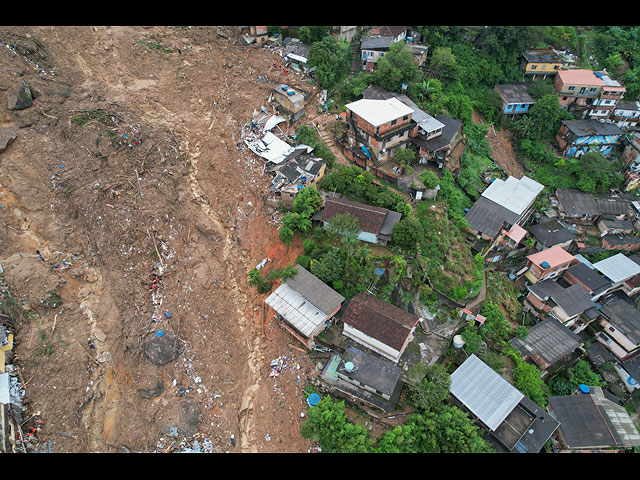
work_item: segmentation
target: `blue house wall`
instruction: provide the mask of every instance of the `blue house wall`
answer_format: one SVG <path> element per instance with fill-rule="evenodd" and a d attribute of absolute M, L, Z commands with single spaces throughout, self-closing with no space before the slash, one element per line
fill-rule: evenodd
<path fill-rule="evenodd" d="M 618 141 L 620 135 L 610 135 L 608 136 L 592 136 L 580 137 L 576 139 L 567 151 L 567 156 L 575 156 L 583 154 L 589 151 L 597 151 L 606 156 L 610 154 L 614 146 Z"/>
<path fill-rule="evenodd" d="M 531 105 L 532 104 L 506 104 L 504 108 L 503 113 L 508 114 L 517 114 L 526 113 L 529 109 Z"/>

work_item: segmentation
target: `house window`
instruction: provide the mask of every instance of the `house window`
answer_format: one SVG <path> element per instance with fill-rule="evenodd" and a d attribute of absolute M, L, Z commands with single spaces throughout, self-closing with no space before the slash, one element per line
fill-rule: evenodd
<path fill-rule="evenodd" d="M 537 65 L 533 64 L 530 66 L 531 71 L 532 70 L 533 70 L 537 69 Z"/>
<path fill-rule="evenodd" d="M 575 86 L 569 86 L 568 89 L 569 91 L 573 91 L 575 90 Z"/>
<path fill-rule="evenodd" d="M 394 125 L 397 123 L 397 120 L 395 119 L 391 121 L 391 125 L 393 126 Z"/>
<path fill-rule="evenodd" d="M 589 89 L 591 93 L 592 92 L 594 92 L 597 90 L 595 89 L 597 88 L 593 87 Z"/>

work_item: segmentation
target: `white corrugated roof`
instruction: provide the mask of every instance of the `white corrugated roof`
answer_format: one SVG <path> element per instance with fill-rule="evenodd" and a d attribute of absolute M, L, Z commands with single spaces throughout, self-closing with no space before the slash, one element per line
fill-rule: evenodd
<path fill-rule="evenodd" d="M 627 280 L 640 273 L 640 265 L 639 265 L 621 253 L 617 254 L 593 264 L 593 267 L 615 283 Z"/>
<path fill-rule="evenodd" d="M 282 163 L 286 158 L 294 149 L 293 147 L 269 131 L 267 131 L 262 138 L 253 140 L 245 139 L 245 142 L 250 149 L 252 151 L 263 158 L 276 164 Z"/>
<path fill-rule="evenodd" d="M 493 432 L 498 427 L 525 396 L 477 357 L 472 355 L 450 375 L 451 382 L 450 392 Z"/>
<path fill-rule="evenodd" d="M 538 194 L 544 189 L 543 185 L 528 177 L 524 176 L 519 180 L 514 177 L 509 176 L 506 180 L 496 179 L 485 190 L 482 194 L 482 196 L 498 204 L 519 215 L 521 215 L 533 202 Z"/>
<path fill-rule="evenodd" d="M 279 314 L 298 331 L 308 338 L 327 320 L 328 316 L 317 308 L 297 292 L 290 287 L 285 282 L 266 298 L 265 302 Z"/>
<path fill-rule="evenodd" d="M 362 99 L 344 106 L 369 123 L 374 126 L 379 126 L 402 117 L 413 113 L 413 110 L 395 97 L 384 100 L 372 99 Z"/>

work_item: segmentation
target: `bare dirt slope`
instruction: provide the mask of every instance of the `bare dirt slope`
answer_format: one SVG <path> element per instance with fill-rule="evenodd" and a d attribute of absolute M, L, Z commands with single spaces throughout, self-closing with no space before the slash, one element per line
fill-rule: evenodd
<path fill-rule="evenodd" d="M 17 138 L 0 156 L 0 257 L 12 294 L 26 305 L 16 336 L 15 359 L 25 386 L 26 417 L 40 411 L 43 423 L 36 442 L 50 444 L 54 452 L 169 451 L 184 438 L 198 438 L 217 452 L 307 452 L 312 445 L 298 433 L 305 408 L 303 390 L 314 367 L 263 308 L 263 297 L 246 284 L 246 272 L 268 256 L 281 265 L 293 262 L 301 246 L 285 249 L 262 198 L 269 179 L 261 175 L 263 164 L 244 148 L 240 138 L 242 126 L 266 103 L 271 85 L 290 79 L 274 66 L 275 51 L 254 46 L 244 50 L 230 27 L 0 27 L 0 97 L 25 80 L 38 94 L 30 108 L 10 111 L 4 98 L 0 99 L 0 126 L 15 132 Z M 163 365 L 154 364 L 143 351 L 147 341 L 172 338 L 177 357 Z M 278 377 L 269 377 L 269 361 L 282 357 L 285 368 Z M 52 306 L 50 292 L 56 292 L 63 304 Z M 177 427 L 178 437 L 169 436 L 170 427 Z"/>
<path fill-rule="evenodd" d="M 492 155 L 497 165 L 503 169 L 507 174 L 520 179 L 525 173 L 522 165 L 518 160 L 512 141 L 514 135 L 509 130 L 503 129 L 496 129 L 489 125 L 486 137 L 490 147 Z M 488 123 L 483 116 L 474 111 L 473 114 L 473 121 L 476 123 L 481 123 L 485 125 Z"/>

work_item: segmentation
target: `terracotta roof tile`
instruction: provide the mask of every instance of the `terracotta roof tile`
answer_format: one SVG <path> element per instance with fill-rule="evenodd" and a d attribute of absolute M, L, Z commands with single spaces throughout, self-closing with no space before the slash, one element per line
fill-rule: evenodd
<path fill-rule="evenodd" d="M 419 320 L 419 317 L 408 312 L 365 292 L 361 292 L 350 300 L 341 317 L 343 322 L 397 350 L 401 349 Z"/>
<path fill-rule="evenodd" d="M 343 214 L 348 213 L 360 220 L 360 227 L 362 231 L 375 234 L 379 234 L 384 222 L 386 216 L 389 210 L 382 208 L 351 201 L 345 199 L 331 198 L 326 200 L 324 208 L 318 213 L 317 218 L 326 222 L 338 214 Z"/>

